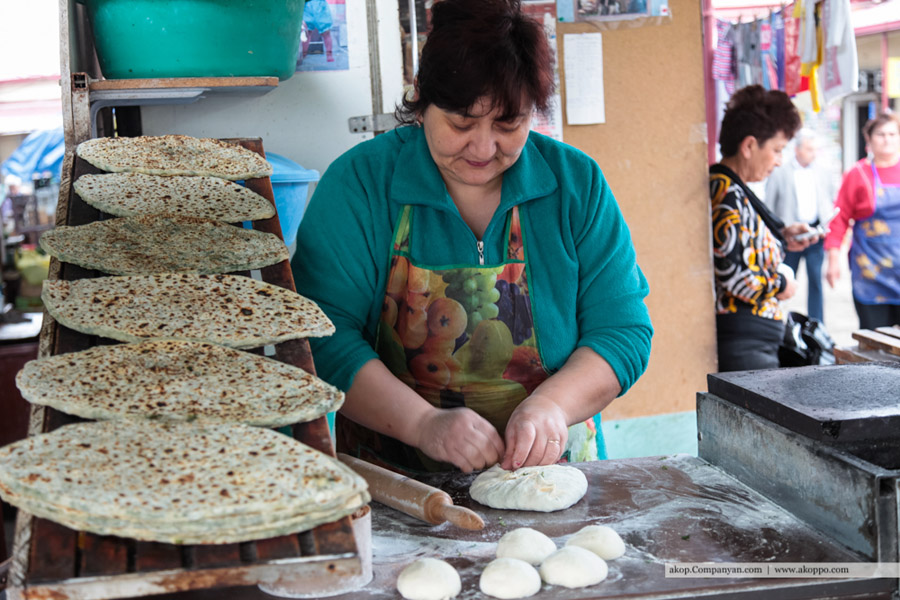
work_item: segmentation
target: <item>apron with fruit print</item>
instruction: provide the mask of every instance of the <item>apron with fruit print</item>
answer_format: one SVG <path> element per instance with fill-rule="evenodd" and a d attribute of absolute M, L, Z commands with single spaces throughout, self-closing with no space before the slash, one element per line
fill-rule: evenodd
<path fill-rule="evenodd" d="M 377 331 L 375 350 L 391 372 L 437 408 L 469 407 L 490 422 L 503 437 L 510 414 L 549 375 L 542 362 L 532 316 L 525 242 L 522 235 L 518 207 L 512 207 L 506 222 L 507 259 L 499 265 L 456 265 L 436 268 L 415 263 L 409 255 L 412 206 L 406 205 L 394 233 L 389 276 Z M 338 416 L 337 437 L 341 451 L 390 468 L 411 473 L 450 470 L 452 465 L 435 461 L 416 449 Z M 597 460 L 597 431 L 592 419 L 569 428 L 569 439 L 560 462 Z"/>

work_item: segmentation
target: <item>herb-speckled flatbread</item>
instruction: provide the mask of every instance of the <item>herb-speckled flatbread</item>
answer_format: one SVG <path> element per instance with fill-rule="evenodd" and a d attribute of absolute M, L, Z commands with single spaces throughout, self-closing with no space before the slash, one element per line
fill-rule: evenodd
<path fill-rule="evenodd" d="M 0 495 L 22 509 L 76 529 L 171 543 L 230 543 L 301 531 L 350 514 L 369 500 L 365 481 L 337 460 L 275 431 L 236 424 L 201 426 L 193 424 L 123 420 L 78 423 L 16 442 L 0 449 Z"/>
<path fill-rule="evenodd" d="M 290 255 L 282 240 L 274 234 L 246 229 L 211 219 L 165 215 L 151 215 L 110 219 L 77 226 L 61 226 L 46 232 L 40 237 L 40 245 L 46 252 L 62 261 L 116 275 L 132 275 L 174 272 L 189 272 L 211 274 L 241 271 L 259 268 L 290 259 Z"/>
<path fill-rule="evenodd" d="M 77 155 L 101 170 L 111 172 L 134 172 L 155 175 L 191 175 L 212 176 L 230 180 L 240 180 L 269 176 L 273 172 L 270 164 L 258 154 L 238 145 L 208 138 L 198 138 L 181 135 L 166 135 L 162 136 L 119 137 L 96 138 L 80 143 L 76 148 Z"/>
<path fill-rule="evenodd" d="M 339 408 L 343 401 L 343 392 L 299 368 L 261 356 L 212 344 L 169 340 L 98 346 L 79 352 L 67 353 L 29 361 L 17 375 L 16 383 L 24 398 L 32 403 L 52 406 L 60 411 L 90 419 L 141 418 L 209 423 L 238 422 L 252 425 L 274 427 L 313 420 Z"/>
<path fill-rule="evenodd" d="M 74 190 L 87 203 L 108 214 L 122 217 L 156 214 L 167 214 L 208 218 L 229 222 L 251 221 L 270 218 L 275 215 L 275 209 L 270 201 L 249 189 L 231 181 L 212 176 L 164 176 L 135 173 L 82 174 L 73 184 Z"/>
<path fill-rule="evenodd" d="M 201 275 L 180 273 L 137 276 L 105 277 L 70 281 L 48 280 L 44 282 L 41 296 L 46 309 L 59 323 L 81 332 L 129 342 L 157 339 L 173 339 L 214 343 L 236 348 L 251 348 L 297 338 L 329 336 L 334 333 L 334 325 L 314 302 L 292 291 L 247 277 L 231 275 Z"/>

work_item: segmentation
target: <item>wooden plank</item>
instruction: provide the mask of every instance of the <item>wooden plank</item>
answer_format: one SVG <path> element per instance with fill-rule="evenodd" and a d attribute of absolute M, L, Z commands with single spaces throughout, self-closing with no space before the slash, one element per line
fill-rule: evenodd
<path fill-rule="evenodd" d="M 348 516 L 337 521 L 319 526 L 313 530 L 313 537 L 315 545 L 315 554 L 323 555 L 332 554 L 339 554 L 348 551 L 348 548 L 355 548 L 356 544 L 352 528 L 351 518 Z"/>
<path fill-rule="evenodd" d="M 192 547 L 193 553 L 193 559 L 192 564 L 193 568 L 207 568 L 237 565 L 241 563 L 240 544 L 222 544 L 220 545 L 197 545 Z"/>
<path fill-rule="evenodd" d="M 134 570 L 139 573 L 144 572 L 181 568 L 183 566 L 181 550 L 175 545 L 153 542 L 138 542 L 135 544 L 134 561 Z"/>
<path fill-rule="evenodd" d="M 119 537 L 94 535 L 89 533 L 81 532 L 78 536 L 78 544 L 79 550 L 78 577 L 115 574 L 128 571 L 129 540 Z"/>
<path fill-rule="evenodd" d="M 853 338 L 858 341 L 861 349 L 881 350 L 896 355 L 900 356 L 900 339 L 889 336 L 870 330 L 859 330 L 851 334 Z"/>
<path fill-rule="evenodd" d="M 893 326 L 879 327 L 875 329 L 876 332 L 891 337 L 900 339 L 900 326 L 895 325 Z"/>
<path fill-rule="evenodd" d="M 256 551 L 258 559 L 263 561 L 301 556 L 300 552 L 299 543 L 296 535 L 287 535 L 256 542 Z"/>
<path fill-rule="evenodd" d="M 76 545 L 77 533 L 70 529 L 49 520 L 34 517 L 32 527 L 32 543 L 30 547 L 28 581 L 32 582 L 55 581 L 74 577 L 76 573 Z"/>
<path fill-rule="evenodd" d="M 90 91 L 142 89 L 198 88 L 228 88 L 243 87 L 274 88 L 278 86 L 278 77 L 247 77 L 194 77 L 172 78 L 138 79 L 110 79 L 92 80 L 89 85 Z"/>

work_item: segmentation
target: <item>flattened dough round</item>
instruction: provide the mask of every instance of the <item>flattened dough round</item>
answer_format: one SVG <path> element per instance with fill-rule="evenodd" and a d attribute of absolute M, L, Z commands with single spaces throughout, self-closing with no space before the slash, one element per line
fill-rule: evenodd
<path fill-rule="evenodd" d="M 583 497 L 587 489 L 587 481 L 585 475 L 575 467 L 559 465 L 524 467 L 514 471 L 507 471 L 496 465 L 477 476 L 470 487 L 470 495 L 476 501 L 492 508 L 501 509 L 528 510 L 547 512 L 560 510 L 570 507 Z"/>
<path fill-rule="evenodd" d="M 624 542 L 617 532 L 608 526 L 600 525 L 589 525 L 580 530 L 567 540 L 566 546 L 578 546 L 586 549 L 596 554 L 604 560 L 611 560 L 621 557 L 625 552 L 625 546 Z"/>
<path fill-rule="evenodd" d="M 397 588 L 400 594 L 408 600 L 444 600 L 455 597 L 461 590 L 461 580 L 456 570 L 447 562 L 433 558 L 422 558 L 405 567 L 398 577 Z"/>
<path fill-rule="evenodd" d="M 541 564 L 539 571 L 542 579 L 547 583 L 572 588 L 584 587 L 597 584 L 606 579 L 608 572 L 608 567 L 605 561 L 590 551 L 577 546 L 567 546 L 552 554 Z"/>
<path fill-rule="evenodd" d="M 502 599 L 509 599 L 522 598 L 534 595 L 541 589 L 541 578 L 537 570 L 531 565 L 524 561 L 513 558 L 497 558 L 486 566 L 479 579 L 480 590 L 487 595 Z"/>
<path fill-rule="evenodd" d="M 551 554 L 557 550 L 556 544 L 546 535 L 532 528 L 522 527 L 505 533 L 499 540 L 496 552 L 497 558 L 512 558 L 521 560 L 533 565 L 538 565 Z"/>

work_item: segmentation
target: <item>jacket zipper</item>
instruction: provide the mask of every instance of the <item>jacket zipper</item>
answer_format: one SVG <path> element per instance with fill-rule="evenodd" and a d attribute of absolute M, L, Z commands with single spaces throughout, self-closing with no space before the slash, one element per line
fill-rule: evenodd
<path fill-rule="evenodd" d="M 479 265 L 485 265 L 484 256 L 484 243 L 481 239 L 476 242 L 477 249 L 479 256 Z"/>

